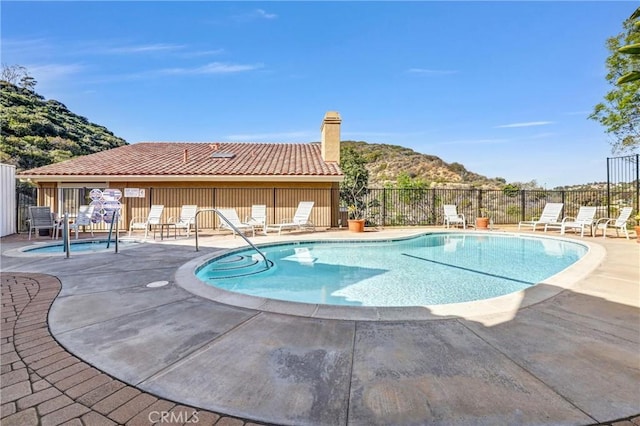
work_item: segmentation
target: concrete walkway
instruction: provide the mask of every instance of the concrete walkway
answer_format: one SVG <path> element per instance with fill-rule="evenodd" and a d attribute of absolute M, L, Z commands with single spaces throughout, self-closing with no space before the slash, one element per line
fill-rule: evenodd
<path fill-rule="evenodd" d="M 295 425 L 386 424 L 557 424 L 576 425 L 603 424 L 640 424 L 640 245 L 621 239 L 598 240 L 607 250 L 606 260 L 574 287 L 544 301 L 519 309 L 507 319 L 499 315 L 408 321 L 356 321 L 292 316 L 226 305 L 192 295 L 174 283 L 176 269 L 195 257 L 238 244 L 242 241 L 220 236 L 206 239 L 201 253 L 195 253 L 192 240 L 171 240 L 114 253 L 61 257 L 7 257 L 5 251 L 27 243 L 3 239 L 2 424 L 27 424 L 24 419 L 49 424 L 95 424 L 94 418 L 121 424 L 149 424 L 149 413 L 197 409 L 200 424 L 241 424 L 245 421 Z M 60 347 L 45 330 L 46 312 L 59 289 L 58 278 L 63 285 L 48 318 L 52 334 L 73 356 Z M 167 287 L 147 288 L 147 282 L 169 280 Z M 385 231 L 374 236 L 384 238 L 397 234 Z"/>

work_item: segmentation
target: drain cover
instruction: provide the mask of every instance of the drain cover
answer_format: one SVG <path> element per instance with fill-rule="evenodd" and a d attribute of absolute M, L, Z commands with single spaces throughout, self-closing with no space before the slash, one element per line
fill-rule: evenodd
<path fill-rule="evenodd" d="M 167 281 L 154 281 L 156 282 L 152 282 L 146 285 L 146 287 L 153 288 L 161 287 L 169 284 L 169 282 Z"/>

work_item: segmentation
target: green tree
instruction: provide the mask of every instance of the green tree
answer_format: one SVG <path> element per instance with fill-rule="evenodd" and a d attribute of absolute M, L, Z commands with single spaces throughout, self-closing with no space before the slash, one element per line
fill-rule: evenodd
<path fill-rule="evenodd" d="M 513 184 L 507 184 L 503 186 L 502 190 L 503 194 L 507 196 L 508 197 L 515 197 L 519 195 L 520 189 L 517 185 Z"/>
<path fill-rule="evenodd" d="M 636 55 L 631 59 L 640 59 L 640 43 L 636 43 L 625 45 L 617 50 L 621 53 L 631 55 Z M 630 82 L 640 80 L 640 68 L 636 67 L 618 79 L 617 83 L 622 84 Z M 633 22 L 633 30 L 640 30 L 640 7 L 636 9 L 629 19 L 629 20 Z M 636 61 L 636 65 L 638 65 Z"/>
<path fill-rule="evenodd" d="M 348 207 L 351 218 L 360 218 L 364 216 L 365 203 L 364 198 L 368 192 L 369 171 L 366 168 L 366 160 L 352 147 L 342 147 L 340 156 L 341 156 L 340 166 L 344 175 L 344 179 L 340 186 L 340 194 L 341 204 Z"/>
<path fill-rule="evenodd" d="M 606 62 L 607 70 L 606 79 L 613 87 L 605 96 L 604 102 L 598 103 L 589 118 L 598 121 L 606 128 L 606 132 L 612 136 L 611 144 L 613 153 L 635 150 L 640 144 L 640 79 L 633 79 L 640 68 L 640 55 L 633 53 L 635 48 L 640 42 L 640 26 L 638 22 L 640 7 L 623 24 L 623 32 L 607 40 L 607 48 L 611 53 Z"/>
<path fill-rule="evenodd" d="M 10 65 L 2 64 L 2 69 L 0 73 L 0 80 L 6 81 L 19 87 L 27 89 L 33 91 L 37 83 L 34 77 L 30 75 L 26 67 L 19 65 Z"/>

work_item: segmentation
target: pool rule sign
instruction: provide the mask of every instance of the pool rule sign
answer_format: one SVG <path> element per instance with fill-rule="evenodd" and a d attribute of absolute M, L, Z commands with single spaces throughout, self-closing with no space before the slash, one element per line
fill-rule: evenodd
<path fill-rule="evenodd" d="M 107 224 L 110 224 L 114 215 L 114 212 L 118 212 L 118 217 L 122 206 L 120 200 L 122 197 L 122 192 L 117 189 L 106 189 L 102 190 L 98 189 L 92 189 L 90 192 L 91 203 L 90 204 L 94 206 L 94 213 L 91 220 L 95 223 L 103 222 Z"/>

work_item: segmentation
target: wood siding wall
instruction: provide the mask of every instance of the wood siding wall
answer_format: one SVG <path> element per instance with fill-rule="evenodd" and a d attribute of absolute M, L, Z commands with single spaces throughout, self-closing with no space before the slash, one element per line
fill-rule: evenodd
<path fill-rule="evenodd" d="M 132 219 L 146 219 L 151 205 L 159 204 L 164 205 L 162 221 L 166 222 L 179 217 L 182 205 L 195 204 L 199 209 L 222 208 L 235 208 L 241 221 L 250 216 L 251 206 L 255 204 L 263 204 L 267 206 L 267 223 L 278 223 L 292 218 L 300 201 L 314 201 L 314 206 L 310 220 L 321 229 L 337 225 L 338 208 L 335 194 L 338 187 L 338 183 L 306 184 L 293 184 L 289 186 L 274 187 L 264 183 L 258 183 L 254 186 L 245 186 L 232 182 L 214 187 L 188 183 L 165 184 L 125 183 L 110 182 L 109 188 L 119 189 L 124 193 L 125 188 L 133 188 L 144 189 L 146 196 L 139 198 L 124 197 L 120 200 L 122 205 L 120 225 L 121 229 L 127 229 Z M 39 205 L 49 205 L 56 213 L 62 205 L 60 214 L 76 212 L 81 204 L 87 204 L 86 195 L 94 186 L 88 183 L 85 188 L 62 188 L 61 192 L 55 185 L 40 187 L 38 201 Z M 198 216 L 200 229 L 214 229 L 219 227 L 219 220 L 213 212 L 204 212 Z M 97 224 L 95 230 L 108 230 L 108 224 Z"/>

